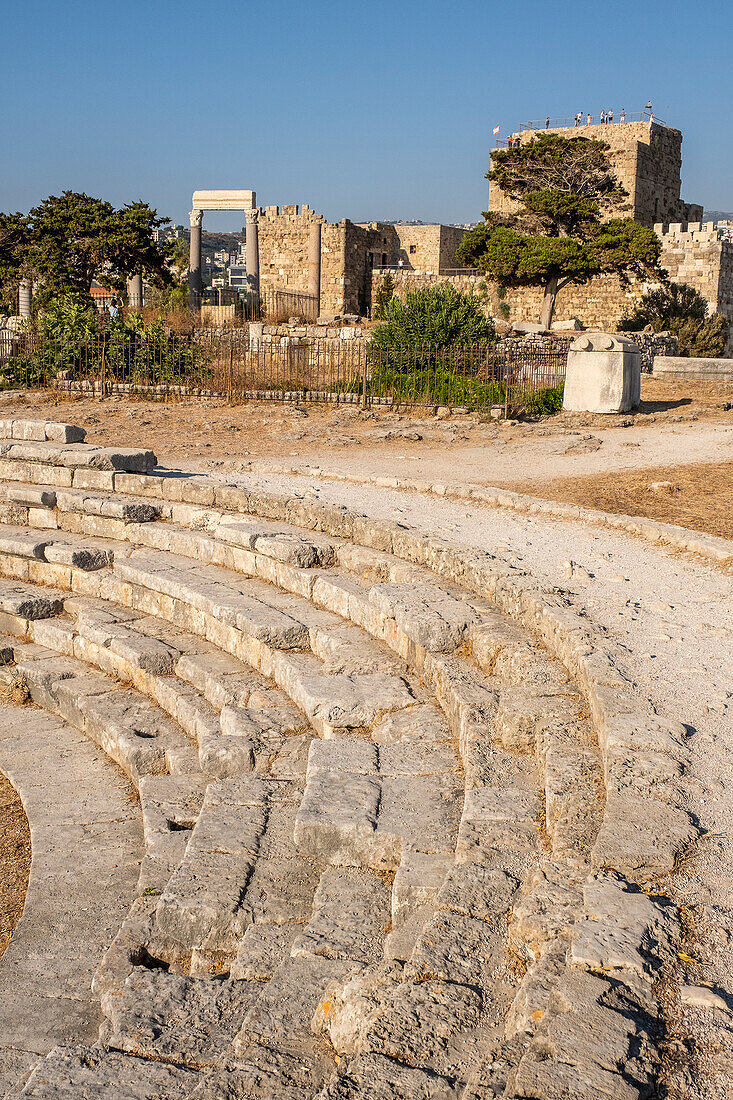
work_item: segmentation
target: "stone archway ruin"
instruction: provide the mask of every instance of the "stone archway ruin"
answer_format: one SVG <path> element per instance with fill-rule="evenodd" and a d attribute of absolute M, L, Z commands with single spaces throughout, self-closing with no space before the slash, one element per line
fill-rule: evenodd
<path fill-rule="evenodd" d="M 251 190 L 197 190 L 193 192 L 190 216 L 189 289 L 189 308 L 194 309 L 200 304 L 202 289 L 201 266 L 201 247 L 203 214 L 205 210 L 214 210 L 243 211 L 246 219 L 246 265 L 248 290 L 255 295 L 259 293 L 259 260 L 258 225 L 259 209 L 256 205 L 256 192 Z"/>

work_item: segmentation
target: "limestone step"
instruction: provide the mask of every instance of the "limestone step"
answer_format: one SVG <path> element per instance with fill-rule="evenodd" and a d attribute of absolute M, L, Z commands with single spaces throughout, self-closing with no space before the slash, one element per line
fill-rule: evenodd
<path fill-rule="evenodd" d="M 463 796 L 463 781 L 455 772 L 456 759 L 452 749 L 440 744 L 434 754 L 422 747 L 412 754 L 394 753 L 358 739 L 341 738 L 334 743 L 311 741 L 304 797 L 295 820 L 295 840 L 300 849 L 337 866 L 365 866 L 380 870 L 395 870 L 407 850 L 452 853 L 455 847 Z"/>
<path fill-rule="evenodd" d="M 50 618 L 61 613 L 63 605 L 63 598 L 60 593 L 37 588 L 11 579 L 1 578 L 0 586 L 0 628 L 7 630 L 14 621 L 19 621 L 18 625 L 24 636 L 27 631 L 27 622 Z"/>
<path fill-rule="evenodd" d="M 21 481 L 23 465 L 47 467 L 72 471 L 79 469 L 144 473 L 151 471 L 155 466 L 157 461 L 152 451 L 143 449 L 102 447 L 79 442 L 60 443 L 51 441 L 25 441 L 4 439 L 0 443 L 0 456 L 2 476 Z M 13 477 L 12 470 L 15 465 L 21 473 L 21 478 Z"/>
<path fill-rule="evenodd" d="M 67 423 L 51 421 L 40 419 L 2 419 L 0 423 L 0 439 L 10 439 L 30 441 L 60 443 L 65 444 L 83 442 L 86 436 L 86 431 L 81 427 Z"/>
<path fill-rule="evenodd" d="M 90 1047 L 74 1044 L 55 1048 L 34 1069 L 22 1090 L 9 1094 L 8 1100 L 18 1100 L 20 1096 L 43 1100 L 97 1100 L 102 1097 L 112 1100 L 148 1100 L 152 1097 L 168 1100 L 190 1100 L 201 1076 L 194 1070 L 181 1066 L 143 1059 L 110 1050 L 99 1044 Z"/>
<path fill-rule="evenodd" d="M 126 1052 L 139 1058 L 199 1070 L 216 1067 L 227 1056 L 247 1010 L 260 991 L 258 984 L 216 977 L 198 978 L 167 972 L 159 968 L 136 967 L 126 981 L 123 989 L 102 997 L 102 1010 L 107 1019 L 100 1032 L 100 1039 L 113 1049 Z"/>
<path fill-rule="evenodd" d="M 141 777 L 138 785 L 144 830 L 145 850 L 138 887 L 138 894 L 152 894 L 162 891 L 183 860 L 188 842 L 201 810 L 206 788 L 206 778 L 193 774 L 184 775 L 158 775 Z"/>
<path fill-rule="evenodd" d="M 208 508 L 177 504 L 159 505 L 164 522 L 142 528 L 136 524 L 107 519 L 90 512 L 80 525 L 70 524 L 81 533 L 119 538 L 133 543 L 237 570 L 245 575 L 259 577 L 307 598 L 370 629 L 370 624 L 381 623 L 383 641 L 385 620 L 396 626 L 403 657 L 416 645 L 418 651 L 449 651 L 460 645 L 469 628 L 481 620 L 482 612 L 465 592 L 448 583 L 436 584 L 432 574 L 388 555 L 366 550 L 332 540 L 328 541 L 252 517 L 245 519 Z M 74 518 L 66 509 L 66 494 L 58 493 L 57 508 L 60 526 L 67 527 Z M 348 583 L 331 577 L 334 565 L 349 577 Z M 387 582 L 386 586 L 372 581 L 361 583 L 365 577 Z M 423 596 L 416 595 L 415 582 L 419 581 Z M 105 505 L 105 497 L 96 504 L 101 510 Z M 352 613 L 359 605 L 359 618 Z"/>
<path fill-rule="evenodd" d="M 375 717 L 375 713 L 359 711 L 359 682 L 365 685 L 364 698 L 379 695 L 382 701 L 389 695 L 389 685 L 382 681 L 372 675 L 362 679 L 351 677 L 324 679 L 306 662 L 283 658 L 277 667 L 282 682 L 289 682 L 291 695 L 317 725 L 320 720 L 327 728 L 339 724 L 347 727 L 370 725 Z M 430 660 L 429 671 L 438 684 L 438 694 L 460 726 L 466 722 L 465 709 L 475 720 L 477 704 L 484 705 L 489 696 L 480 685 L 472 689 L 469 681 L 466 687 L 466 701 L 459 697 L 456 703 L 456 687 L 465 681 L 466 669 L 451 669 L 449 658 L 434 657 Z M 571 705 L 547 696 L 539 697 L 536 687 L 529 702 L 541 698 L 546 711 L 548 702 L 552 703 L 551 715 L 556 726 L 568 720 L 567 708 Z M 151 665 L 162 662 L 172 666 L 172 653 L 164 646 L 150 642 L 145 646 Z M 550 758 L 564 761 L 563 767 L 567 773 L 572 750 L 566 748 L 563 753 L 558 749 Z M 576 769 L 584 762 L 590 767 L 592 758 L 575 751 Z M 535 682 L 539 674 L 535 657 L 528 665 Z M 512 706 L 504 705 L 503 716 L 511 714 L 516 718 L 517 706 L 515 702 Z M 400 700 L 399 693 L 388 702 L 390 706 L 410 703 L 408 698 Z M 549 814 L 555 821 L 560 812 L 551 800 Z M 544 691 L 557 684 L 548 683 L 545 674 Z M 116 644 L 105 638 L 113 653 Z M 450 683 L 450 689 L 446 695 L 444 682 Z M 573 790 L 565 779 L 565 791 Z M 531 715 L 535 726 L 538 719 L 536 713 Z M 217 570 L 217 584 L 223 572 Z M 339 690 L 346 702 L 339 702 Z M 137 660 L 138 666 L 145 667 L 144 662 Z M 171 671 L 158 666 L 158 671 Z M 124 631 L 121 645 L 125 646 Z M 325 630 L 323 637 L 330 637 Z"/>
<path fill-rule="evenodd" d="M 390 917 L 390 889 L 383 878 L 371 872 L 354 869 L 329 868 L 321 876 L 313 901 L 313 914 L 308 924 L 294 940 L 290 953 L 293 958 L 319 956 L 332 959 L 350 960 L 363 966 L 382 960 L 384 940 Z"/>
<path fill-rule="evenodd" d="M 383 712 L 413 703 L 400 677 L 391 673 L 333 674 L 331 663 L 323 677 L 321 662 L 290 657 L 279 651 L 309 647 L 311 640 L 328 657 L 337 646 L 340 653 L 351 652 L 354 669 L 363 656 L 370 656 L 369 667 L 395 668 L 395 664 L 360 635 L 358 642 L 344 633 L 336 616 L 314 608 L 303 598 L 282 592 L 254 578 L 244 583 L 239 575 L 215 566 L 195 568 L 189 560 L 158 552 L 132 551 L 127 558 L 115 560 L 111 572 L 102 568 L 91 575 L 72 566 L 63 568 L 33 560 L 33 578 L 68 584 L 74 591 L 106 595 L 110 600 L 145 611 L 168 614 L 176 623 L 190 628 L 242 656 L 274 678 L 321 730 L 368 726 Z M 16 570 L 15 560 L 0 555 L 0 569 Z"/>
<path fill-rule="evenodd" d="M 590 880 L 591 850 L 599 866 L 623 807 L 643 781 L 646 807 L 668 812 L 651 779 L 639 776 L 637 725 L 606 720 L 618 679 L 560 599 L 539 596 L 511 568 L 479 551 L 469 554 L 396 523 L 387 525 L 293 496 L 277 499 L 252 487 L 159 472 L 125 473 L 123 462 L 73 443 L 53 448 L 36 428 L 11 428 L 0 458 L 1 574 L 73 594 L 33 618 L 12 592 L 5 625 L 26 642 L 1 645 L 28 667 L 36 700 L 77 714 L 81 729 L 94 699 L 121 698 L 98 709 L 96 737 L 128 721 L 130 688 L 108 689 L 111 675 L 126 679 L 166 711 L 190 737 L 157 775 L 150 756 L 137 777 L 146 822 L 148 895 L 138 899 L 99 979 L 114 1042 L 158 1067 L 178 1046 L 181 1068 L 197 1067 L 199 1095 L 345 1096 L 531 1095 L 617 1091 L 629 1082 L 613 1069 L 621 1064 L 647 1089 L 636 1020 L 654 1021 L 648 979 L 662 955 L 649 948 L 669 935 L 654 903 L 604 874 Z M 472 590 L 498 595 L 516 617 L 529 616 L 550 648 L 572 662 L 590 693 L 588 703 L 560 665 Z M 597 1034 L 607 1035 L 608 1073 L 586 1056 Z M 675 739 L 660 723 L 642 732 L 645 749 Z M 606 788 L 612 802 L 603 845 L 596 841 Z M 592 733 L 589 712 L 603 733 L 603 760 Z M 528 966 L 518 992 L 511 958 Z M 138 766 L 117 734 L 110 747 Z M 232 1053 L 223 1052 L 243 1011 Z M 332 1049 L 343 1055 L 335 1081 Z"/>
<path fill-rule="evenodd" d="M 162 509 L 158 504 L 127 498 L 119 494 L 109 495 L 87 491 L 59 489 L 56 492 L 56 511 L 121 521 L 125 525 L 151 522 L 159 518 Z"/>
<path fill-rule="evenodd" d="M 90 671 L 88 666 L 72 657 L 62 656 L 40 645 L 13 644 L 14 666 L 13 673 L 26 685 L 33 702 L 64 719 L 81 730 L 113 759 L 136 785 L 143 775 L 198 771 L 190 744 L 180 728 L 136 690 L 124 688 L 103 673 Z"/>
<path fill-rule="evenodd" d="M 267 819 L 266 809 L 272 789 L 261 779 L 247 776 L 208 784 L 202 808 L 193 829 L 182 861 L 166 886 L 156 908 L 156 928 L 163 938 L 178 945 L 181 954 L 191 954 L 193 950 L 233 955 L 252 917 L 244 902 L 244 895 L 255 864 Z"/>

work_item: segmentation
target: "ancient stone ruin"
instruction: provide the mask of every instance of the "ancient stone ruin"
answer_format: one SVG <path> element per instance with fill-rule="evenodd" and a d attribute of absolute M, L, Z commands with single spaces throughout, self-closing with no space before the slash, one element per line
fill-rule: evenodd
<path fill-rule="evenodd" d="M 685 729 L 633 695 L 597 629 L 496 551 L 461 550 L 433 534 L 297 496 L 259 492 L 251 484 L 158 468 L 152 451 L 93 447 L 73 425 L 11 419 L 0 424 L 0 612 L 5 684 L 26 692 L 32 705 L 0 710 L 0 765 L 23 795 L 33 833 L 33 863 L 24 915 L 0 965 L 0 1084 L 7 1097 L 329 1100 L 642 1097 L 654 1094 L 664 1022 L 657 992 L 680 935 L 679 915 L 657 884 L 696 831 L 678 790 L 686 756 Z"/>

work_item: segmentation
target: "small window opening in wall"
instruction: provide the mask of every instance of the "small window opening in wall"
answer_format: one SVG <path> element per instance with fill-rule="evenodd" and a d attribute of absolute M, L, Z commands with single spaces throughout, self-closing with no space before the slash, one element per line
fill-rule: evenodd
<path fill-rule="evenodd" d="M 410 254 L 415 254 L 417 250 L 417 246 L 413 244 L 409 245 L 409 250 Z"/>
<path fill-rule="evenodd" d="M 387 264 L 387 255 L 386 253 L 382 253 L 382 266 L 386 266 Z"/>

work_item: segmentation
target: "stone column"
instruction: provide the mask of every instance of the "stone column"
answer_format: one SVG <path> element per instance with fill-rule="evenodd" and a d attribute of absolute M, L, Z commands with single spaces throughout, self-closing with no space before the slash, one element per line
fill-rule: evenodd
<path fill-rule="evenodd" d="M 142 274 L 139 272 L 127 280 L 127 301 L 129 309 L 135 311 L 141 311 L 143 303 Z"/>
<path fill-rule="evenodd" d="M 259 208 L 254 208 L 246 211 L 246 228 L 245 259 L 248 291 L 258 296 L 260 288 L 258 227 Z"/>
<path fill-rule="evenodd" d="M 316 318 L 320 313 L 321 254 L 321 221 L 313 223 L 310 227 L 308 253 L 308 294 L 316 298 Z"/>
<path fill-rule="evenodd" d="M 189 292 L 189 309 L 199 309 L 201 302 L 202 281 L 201 272 L 201 242 L 203 210 L 191 210 L 190 215 Z"/>
<path fill-rule="evenodd" d="M 32 311 L 32 282 L 26 279 L 21 281 L 19 288 L 19 315 L 30 319 Z"/>

